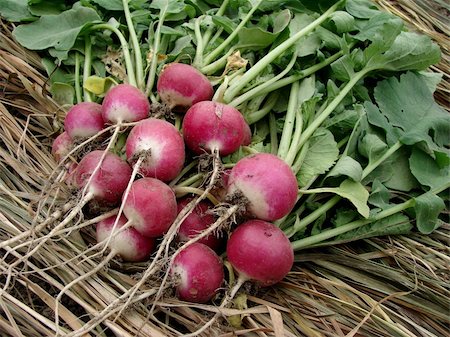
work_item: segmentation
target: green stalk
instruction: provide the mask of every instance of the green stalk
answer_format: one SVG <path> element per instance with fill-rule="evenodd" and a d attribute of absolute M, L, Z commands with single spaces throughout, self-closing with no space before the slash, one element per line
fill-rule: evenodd
<path fill-rule="evenodd" d="M 358 228 L 368 224 L 382 219 L 395 214 L 403 211 L 409 208 L 414 206 L 415 202 L 414 199 L 409 199 L 407 201 L 392 207 L 375 215 L 372 219 L 362 219 L 351 222 L 345 225 L 340 226 L 303 239 L 292 242 L 292 246 L 295 251 L 308 247 L 326 240 L 336 236 Z M 336 195 L 333 199 L 337 197 Z"/>
<path fill-rule="evenodd" d="M 266 102 L 262 108 L 256 111 L 253 111 L 249 113 L 244 116 L 248 124 L 253 124 L 265 117 L 272 109 L 276 103 L 278 99 L 279 95 L 279 92 L 272 92 L 268 97 L 266 101 Z"/>
<path fill-rule="evenodd" d="M 271 153 L 276 155 L 278 151 L 278 145 L 277 128 L 275 114 L 273 113 L 269 113 L 269 125 L 270 137 Z"/>
<path fill-rule="evenodd" d="M 303 123 L 303 117 L 300 110 L 298 109 L 297 108 L 295 120 L 296 122 L 294 135 L 292 139 L 291 146 L 290 146 L 285 158 L 284 159 L 286 163 L 290 166 L 292 166 L 297 155 L 297 153 L 296 149 L 298 148 L 298 144 L 302 133 Z"/>
<path fill-rule="evenodd" d="M 290 147 L 296 114 L 298 99 L 298 92 L 301 84 L 297 81 L 292 84 L 289 96 L 289 100 L 282 133 L 279 147 L 278 152 L 278 156 L 281 158 L 285 158 L 288 152 Z"/>
<path fill-rule="evenodd" d="M 213 31 L 213 27 L 209 27 L 205 33 L 203 37 L 203 44 L 204 46 L 208 44 L 210 41 L 211 36 Z M 227 6 L 228 6 L 229 0 L 224 0 L 221 5 L 216 14 L 217 16 L 221 16 L 223 15 L 225 11 Z M 222 29 L 219 30 L 222 31 Z"/>
<path fill-rule="evenodd" d="M 229 88 L 225 94 L 225 102 L 231 102 L 234 97 L 252 80 L 260 73 L 272 62 L 294 44 L 302 37 L 306 35 L 312 31 L 323 22 L 334 12 L 335 12 L 343 1 L 341 0 L 332 6 L 319 17 L 311 23 L 299 31 L 274 49 L 261 59 L 252 67 L 251 67 L 241 79 L 241 81 L 234 86 Z"/>
<path fill-rule="evenodd" d="M 166 14 L 166 9 L 161 9 L 158 24 L 156 29 L 153 48 L 151 61 L 150 70 L 147 81 L 146 89 L 145 92 L 147 96 L 151 93 L 155 82 L 156 71 L 158 58 L 158 52 L 161 36 L 161 28 L 163 24 Z"/>
<path fill-rule="evenodd" d="M 129 32 L 130 39 L 132 44 L 135 58 L 135 66 L 137 82 L 137 86 L 139 89 L 143 89 L 144 79 L 142 57 L 139 40 L 138 40 L 132 19 L 128 4 L 130 0 L 123 0 L 123 4 L 125 16 Z"/>
<path fill-rule="evenodd" d="M 375 161 L 373 163 L 369 163 L 363 171 L 362 174 L 362 179 L 366 177 L 376 168 L 389 157 L 402 147 L 403 143 L 402 145 L 398 140 L 393 146 L 389 148 L 386 152 Z"/>
<path fill-rule="evenodd" d="M 233 41 L 233 40 L 237 35 L 244 25 L 249 21 L 253 14 L 262 2 L 262 0 L 259 0 L 252 8 L 236 28 L 218 47 L 208 54 L 209 55 L 205 58 L 205 62 L 207 66 L 209 64 Z"/>
<path fill-rule="evenodd" d="M 193 65 L 194 67 L 199 68 L 203 65 L 203 53 L 204 47 L 203 42 L 203 38 L 201 34 L 200 23 L 204 16 L 199 16 L 195 21 L 194 30 L 197 44 L 196 49 L 196 53 L 194 58 Z"/>
<path fill-rule="evenodd" d="M 291 70 L 294 65 L 297 58 L 297 54 L 295 52 L 289 63 L 284 70 L 269 80 L 246 92 L 242 95 L 239 96 L 228 104 L 234 107 L 236 107 L 244 102 L 244 101 L 252 99 L 252 98 L 265 93 L 261 93 L 262 90 L 276 82 L 280 79 Z"/>
<path fill-rule="evenodd" d="M 83 70 L 83 87 L 84 89 L 84 84 L 87 79 L 91 74 L 92 54 L 92 46 L 91 42 L 90 37 L 89 35 L 85 36 L 85 54 Z M 84 101 L 91 102 L 92 100 L 91 93 L 85 89 L 83 90 L 84 94 Z"/>
<path fill-rule="evenodd" d="M 216 72 L 221 69 L 225 68 L 227 64 L 228 58 L 235 50 L 234 46 L 233 48 L 230 48 L 228 52 L 225 53 L 222 57 L 206 66 L 202 67 L 200 70 L 203 74 L 208 75 L 214 74 Z"/>
<path fill-rule="evenodd" d="M 128 80 L 129 84 L 137 87 L 137 84 L 133 66 L 132 59 L 130 54 L 129 47 L 128 43 L 122 33 L 115 27 L 106 23 L 103 23 L 92 26 L 92 30 L 99 30 L 104 29 L 109 30 L 116 34 L 119 39 L 122 49 L 124 56 L 125 63 Z"/>
<path fill-rule="evenodd" d="M 78 103 L 82 102 L 82 98 L 80 82 L 80 56 L 78 52 L 75 52 L 75 70 L 74 74 L 75 86 L 76 102 Z"/>
<path fill-rule="evenodd" d="M 266 87 L 264 84 L 261 84 L 262 88 L 258 91 L 259 85 L 251 90 L 255 90 L 255 93 L 261 94 L 273 91 L 286 86 L 302 79 L 311 75 L 332 63 L 343 55 L 343 51 L 339 51 L 326 59 L 312 66 L 301 71 L 297 74 L 289 76 L 285 78 L 281 79 L 274 83 Z"/>

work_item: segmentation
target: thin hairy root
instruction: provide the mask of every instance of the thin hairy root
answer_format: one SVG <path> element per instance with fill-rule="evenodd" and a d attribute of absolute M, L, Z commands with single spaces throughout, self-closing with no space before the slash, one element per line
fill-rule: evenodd
<path fill-rule="evenodd" d="M 185 337 L 194 337 L 198 336 L 202 333 L 204 332 L 222 315 L 220 309 L 227 307 L 241 287 L 247 280 L 246 278 L 240 277 L 237 280 L 237 281 L 233 287 L 227 294 L 219 307 L 219 311 L 215 313 L 213 317 L 207 322 L 202 325 L 202 327 L 195 331 L 191 333 L 182 335 Z"/>
<path fill-rule="evenodd" d="M 59 303 L 64 293 L 68 291 L 71 287 L 95 274 L 108 264 L 114 257 L 118 253 L 112 249 L 106 258 L 94 268 L 89 271 L 85 274 L 84 274 L 73 280 L 62 289 L 57 296 L 55 300 L 55 309 L 54 307 L 55 315 L 55 324 L 56 328 L 55 337 L 59 336 L 60 331 L 59 320 Z"/>
<path fill-rule="evenodd" d="M 155 256 L 151 264 L 146 270 L 139 281 L 133 288 L 130 288 L 128 299 L 121 311 L 118 313 L 118 318 L 122 312 L 129 304 L 134 295 L 138 290 L 156 271 L 160 270 L 160 268 L 155 268 L 160 261 L 170 261 L 169 254 L 170 244 L 175 238 L 181 225 L 199 203 L 205 199 L 215 185 L 220 173 L 221 161 L 219 155 L 219 153 L 216 149 L 213 153 L 213 164 L 214 168 L 210 180 L 208 187 L 204 191 L 198 198 L 193 200 L 187 204 L 179 214 L 165 235 Z M 161 258 L 163 251 L 165 251 L 162 260 Z"/>

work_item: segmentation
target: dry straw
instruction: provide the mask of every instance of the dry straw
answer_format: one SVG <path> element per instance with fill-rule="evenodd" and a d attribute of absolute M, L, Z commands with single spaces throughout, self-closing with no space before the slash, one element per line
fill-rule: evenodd
<path fill-rule="evenodd" d="M 180 302 L 168 294 L 155 304 L 152 300 L 158 288 L 158 280 L 150 280 L 129 299 L 121 295 L 135 285 L 146 266 L 125 264 L 115 259 L 109 267 L 78 283 L 66 292 L 59 304 L 54 299 L 66 285 L 98 264 L 101 258 L 88 249 L 93 244 L 91 222 L 80 218 L 68 228 L 51 237 L 46 236 L 51 228 L 37 227 L 67 203 L 72 192 L 61 181 L 62 168 L 58 168 L 49 152 L 51 141 L 61 126 L 64 112 L 51 98 L 38 55 L 22 48 L 12 40 L 9 27 L 2 24 L 0 34 L 0 297 L 0 336 L 52 336 L 176 336 L 196 330 L 218 311 L 216 305 L 197 305 Z M 247 295 L 238 297 L 233 308 L 223 309 L 222 313 L 229 321 L 218 321 L 205 336 L 368 336 L 443 336 L 448 334 L 450 299 L 448 266 L 450 261 L 449 254 L 450 225 L 444 225 L 429 236 L 417 235 L 368 239 L 350 244 L 298 253 L 295 267 L 285 280 L 275 287 L 263 290 L 248 289 Z M 415 28 L 433 37 L 442 46 L 443 61 L 432 70 L 443 73 L 444 80 L 438 90 L 438 101 L 448 108 L 449 81 L 449 54 L 448 29 L 445 23 L 448 7 L 430 7 L 430 1 L 376 1 L 379 5 L 409 21 Z M 131 305 L 122 307 L 127 300 Z M 153 303 L 156 310 L 150 313 Z"/>

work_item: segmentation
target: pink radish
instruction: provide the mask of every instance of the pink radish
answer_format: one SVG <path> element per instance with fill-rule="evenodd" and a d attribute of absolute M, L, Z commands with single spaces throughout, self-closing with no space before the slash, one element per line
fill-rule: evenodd
<path fill-rule="evenodd" d="M 113 124 L 118 124 L 126 122 L 135 122 L 148 117 L 150 110 L 150 104 L 145 94 L 137 88 L 128 84 L 119 84 L 108 91 L 104 98 L 102 105 L 102 114 L 104 121 Z"/>
<path fill-rule="evenodd" d="M 184 139 L 187 147 L 197 154 L 201 154 L 206 151 L 211 153 L 217 150 L 223 157 L 236 151 L 248 137 L 248 129 L 246 129 L 246 123 L 241 113 L 236 109 L 228 105 L 217 102 L 209 101 L 203 101 L 193 105 L 185 114 L 182 127 Z"/>
<path fill-rule="evenodd" d="M 64 122 L 65 130 L 72 139 L 82 139 L 92 137 L 104 128 L 104 121 L 102 115 L 102 107 L 100 104 L 92 102 L 82 102 L 75 105 L 68 111 Z"/>
<path fill-rule="evenodd" d="M 152 178 L 143 178 L 137 180 L 132 183 L 128 196 L 124 202 L 123 212 L 128 219 L 133 222 L 133 227 L 143 235 L 149 237 L 158 237 L 163 235 L 171 225 L 177 216 L 177 205 L 175 195 L 172 189 L 160 180 Z"/>
<path fill-rule="evenodd" d="M 249 220 L 236 228 L 232 233 L 227 243 L 227 256 L 230 263 L 239 274 L 239 279 L 256 281 L 261 286 L 270 286 L 282 280 L 292 268 L 294 258 L 293 249 L 288 239 L 281 229 L 271 223 L 260 220 Z"/>
<path fill-rule="evenodd" d="M 53 142 L 51 152 L 56 161 L 59 162 L 70 152 L 73 146 L 73 142 L 72 139 L 66 131 L 63 132 L 57 136 Z"/>
<path fill-rule="evenodd" d="M 114 205 L 119 202 L 128 184 L 132 172 L 131 168 L 126 162 L 116 155 L 110 152 L 104 153 L 104 151 L 97 150 L 89 153 L 82 158 L 75 172 L 75 179 L 76 185 L 80 188 L 86 188 L 87 193 L 85 198 L 93 199 L 102 204 Z M 99 165 L 100 161 L 104 155 L 104 158 L 96 173 L 93 175 L 95 168 Z"/>
<path fill-rule="evenodd" d="M 244 135 L 243 140 L 241 144 L 243 146 L 247 146 L 251 144 L 252 134 L 250 127 L 244 120 Z"/>
<path fill-rule="evenodd" d="M 211 300 L 223 283 L 224 275 L 222 262 L 215 252 L 207 246 L 201 243 L 196 242 L 186 247 L 175 257 L 174 262 L 171 268 L 170 273 L 176 284 L 176 288 L 177 296 L 182 300 L 199 303 L 204 303 Z"/>
<path fill-rule="evenodd" d="M 97 242 L 107 241 L 111 234 L 115 234 L 111 239 L 109 243 L 109 247 L 115 254 L 119 256 L 125 261 L 136 262 L 148 260 L 156 245 L 156 244 L 154 239 L 146 237 L 141 234 L 133 227 L 128 225 L 133 223 L 128 221 L 125 216 L 121 215 L 114 230 L 113 227 L 117 217 L 114 215 L 100 222 L 96 226 L 96 234 Z"/>
<path fill-rule="evenodd" d="M 142 120 L 134 126 L 127 138 L 126 145 L 126 154 L 129 162 L 136 164 L 137 158 L 142 157 L 138 170 L 143 175 L 147 177 L 153 177 L 165 181 L 169 181 L 175 178 L 181 171 L 184 165 L 185 157 L 185 148 L 183 139 L 178 130 L 170 123 L 166 121 L 154 118 L 150 118 Z"/>
<path fill-rule="evenodd" d="M 214 216 L 210 213 L 207 212 L 212 209 L 213 205 L 206 201 L 200 201 L 193 210 L 182 223 L 178 231 L 178 240 L 183 242 L 188 241 L 210 226 L 215 222 Z M 204 244 L 216 251 L 220 247 L 221 241 L 216 235 L 212 234 L 198 240 L 197 242 Z M 178 201 L 178 213 L 180 213 L 192 199 L 190 198 L 184 198 Z"/>
<path fill-rule="evenodd" d="M 163 103 L 164 103 L 171 109 L 178 108 L 182 110 L 185 110 L 197 102 L 209 100 L 213 97 L 213 88 L 207 77 L 191 65 L 179 63 L 171 63 L 164 66 L 159 76 L 157 84 L 157 91 Z"/>
<path fill-rule="evenodd" d="M 229 196 L 238 194 L 242 194 L 248 203 L 246 207 L 248 212 L 253 216 L 261 220 L 272 221 L 282 218 L 292 210 L 296 202 L 298 190 L 296 178 L 291 168 L 281 159 L 273 154 L 264 153 L 261 153 L 242 158 L 232 169 L 230 173 L 227 194 Z"/>

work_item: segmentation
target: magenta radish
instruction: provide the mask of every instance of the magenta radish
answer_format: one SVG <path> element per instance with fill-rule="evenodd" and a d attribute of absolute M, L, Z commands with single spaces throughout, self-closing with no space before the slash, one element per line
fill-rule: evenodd
<path fill-rule="evenodd" d="M 244 136 L 241 145 L 243 146 L 247 146 L 251 144 L 252 134 L 250 127 L 244 120 Z"/>
<path fill-rule="evenodd" d="M 121 199 L 122 195 L 128 184 L 132 172 L 131 168 L 126 162 L 116 155 L 110 152 L 104 153 L 104 151 L 97 150 L 88 153 L 81 159 L 75 172 L 75 183 L 80 188 L 86 188 L 86 198 L 95 200 L 101 204 L 107 204 L 112 206 L 118 203 Z M 94 174 L 94 169 L 100 164 L 99 169 Z M 104 158 L 100 165 L 101 157 L 105 157 Z"/>
<path fill-rule="evenodd" d="M 115 215 L 103 220 L 96 225 L 96 236 L 97 242 L 108 241 L 109 237 L 112 236 L 109 242 L 109 247 L 114 254 L 120 256 L 124 261 L 135 262 L 148 260 L 151 254 L 154 250 L 156 244 L 154 239 L 146 237 L 141 234 L 134 228 L 128 225 L 133 223 L 127 221 L 125 216 L 120 216 L 115 229 L 113 229 L 116 219 L 116 215 Z"/>
<path fill-rule="evenodd" d="M 247 212 L 252 216 L 262 220 L 273 221 L 281 218 L 288 214 L 293 208 L 297 199 L 298 188 L 296 178 L 291 168 L 281 159 L 273 154 L 264 153 L 260 153 L 240 159 L 230 172 L 227 193 L 228 196 L 239 195 L 243 195 L 246 202 Z"/>
<path fill-rule="evenodd" d="M 249 220 L 236 228 L 232 233 L 227 243 L 227 256 L 229 261 L 233 267 L 238 273 L 240 278 L 257 282 L 261 286 L 270 286 L 282 280 L 288 273 L 292 267 L 294 259 L 293 249 L 289 240 L 282 230 L 273 224 L 262 220 Z"/>
<path fill-rule="evenodd" d="M 201 154 L 205 152 L 211 152 L 218 150 L 221 156 L 225 156 L 234 152 L 239 148 L 248 136 L 248 131 L 245 120 L 240 112 L 236 109 L 228 105 L 217 102 L 209 101 L 203 101 L 193 105 L 186 113 L 183 120 L 182 130 L 186 146 L 196 154 Z"/>
<path fill-rule="evenodd" d="M 185 159 L 185 147 L 183 139 L 178 130 L 170 123 L 166 121 L 154 118 L 150 118 L 139 121 L 132 129 L 127 138 L 126 145 L 126 154 L 129 162 L 136 164 L 137 158 L 142 157 L 138 170 L 142 175 L 159 179 L 166 182 L 175 178 L 181 171 L 183 167 Z"/>
<path fill-rule="evenodd" d="M 73 146 L 73 142 L 72 139 L 66 131 L 64 131 L 55 138 L 53 142 L 51 152 L 56 161 L 59 162 L 68 154 L 69 154 Z"/>
<path fill-rule="evenodd" d="M 181 250 L 175 258 L 170 270 L 170 274 L 175 283 L 177 297 L 183 300 L 198 303 L 204 303 L 211 300 L 223 283 L 224 277 L 223 266 L 221 260 L 213 250 L 204 244 L 196 242 Z"/>
<path fill-rule="evenodd" d="M 128 197 L 124 201 L 124 205 L 123 212 L 128 220 L 133 222 L 133 227 L 143 235 L 149 237 L 158 237 L 163 235 L 171 225 L 177 216 L 177 205 L 175 195 L 172 189 L 162 181 L 154 178 L 142 178 L 133 182 L 129 191 Z"/>
<path fill-rule="evenodd" d="M 159 76 L 157 84 L 157 90 L 162 102 L 166 104 L 170 109 L 185 110 L 197 102 L 209 100 L 213 97 L 213 88 L 207 77 L 191 65 L 179 63 L 171 63 L 164 66 Z"/>
<path fill-rule="evenodd" d="M 104 121 L 102 115 L 102 107 L 100 104 L 92 102 L 80 102 L 72 107 L 67 113 L 64 123 L 65 130 L 72 139 L 81 139 L 88 138 L 95 135 L 104 128 Z"/>
<path fill-rule="evenodd" d="M 104 121 L 113 124 L 118 124 L 126 122 L 135 122 L 148 117 L 150 112 L 150 104 L 145 94 L 137 88 L 128 84 L 120 84 L 110 89 L 105 96 L 102 105 L 102 114 Z"/>
<path fill-rule="evenodd" d="M 181 224 L 178 233 L 178 241 L 185 242 L 193 238 L 208 227 L 215 222 L 215 217 L 209 212 L 214 206 L 210 203 L 204 200 L 199 202 L 193 210 Z M 198 240 L 197 242 L 204 244 L 216 251 L 219 249 L 222 240 L 217 236 L 212 234 Z M 180 213 L 192 199 L 190 198 L 184 198 L 178 201 L 178 213 Z"/>

